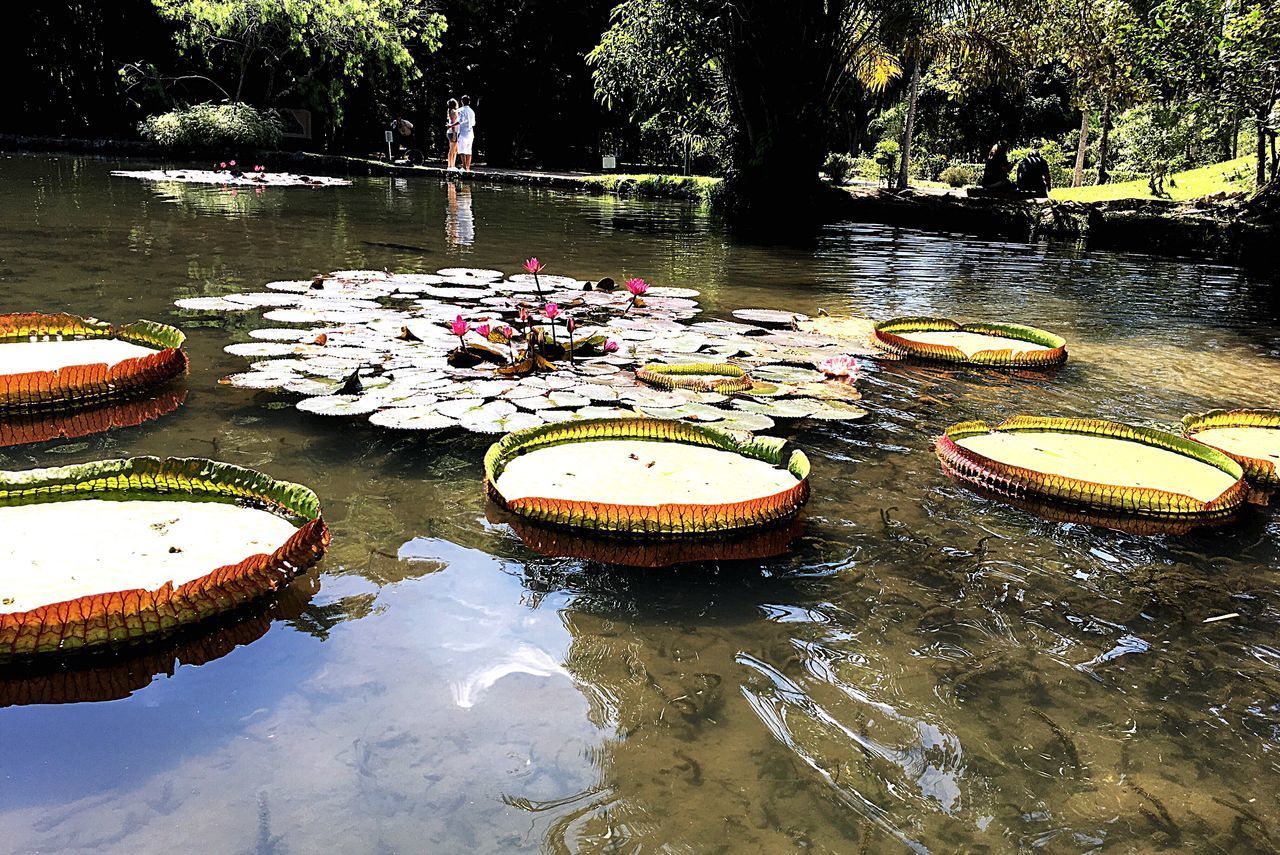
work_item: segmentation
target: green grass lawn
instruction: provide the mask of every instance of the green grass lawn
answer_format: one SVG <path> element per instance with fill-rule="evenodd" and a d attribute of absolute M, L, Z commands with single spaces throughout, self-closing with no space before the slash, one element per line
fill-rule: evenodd
<path fill-rule="evenodd" d="M 1165 181 L 1165 188 L 1172 200 L 1188 200 L 1223 191 L 1248 191 L 1253 189 L 1254 158 L 1248 156 L 1172 174 Z M 1075 188 L 1058 188 L 1050 192 L 1053 200 L 1090 202 L 1132 198 L 1153 199 L 1146 179 L 1128 182 Z"/>

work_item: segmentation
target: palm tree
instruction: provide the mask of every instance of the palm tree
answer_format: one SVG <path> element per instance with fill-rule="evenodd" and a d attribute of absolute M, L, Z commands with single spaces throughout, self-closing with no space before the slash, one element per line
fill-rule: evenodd
<path fill-rule="evenodd" d="M 1002 17 L 982 3 L 969 4 L 945 4 L 935 7 L 926 4 L 917 8 L 915 13 L 896 23 L 899 28 L 898 37 L 903 64 L 909 64 L 911 71 L 907 92 L 907 113 L 904 124 L 897 187 L 901 189 L 908 187 L 911 155 L 922 72 L 935 62 L 946 61 L 964 68 L 975 76 L 990 77 L 1005 73 L 1014 66 L 1014 55 L 1004 34 L 996 31 Z"/>

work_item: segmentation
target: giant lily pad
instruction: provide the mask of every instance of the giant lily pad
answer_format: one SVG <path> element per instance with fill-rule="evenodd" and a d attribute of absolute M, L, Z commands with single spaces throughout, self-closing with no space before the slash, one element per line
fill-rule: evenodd
<path fill-rule="evenodd" d="M 207 618 L 276 590 L 321 558 L 330 540 L 314 493 L 299 485 L 275 481 L 258 472 L 202 459 L 135 458 L 19 472 L 0 472 L 0 530 L 24 535 L 0 538 L 0 659 L 71 651 L 108 644 L 140 641 Z M 56 549 L 49 545 L 65 540 L 68 532 L 75 532 L 75 549 Z"/>
<path fill-rule="evenodd" d="M 982 422 L 966 422 L 951 426 L 935 447 L 945 472 L 958 479 L 990 491 L 1019 498 L 1057 502 L 1097 511 L 1155 518 L 1173 518 L 1189 522 L 1207 522 L 1232 516 L 1247 496 L 1242 467 L 1224 453 L 1193 441 L 1164 432 L 1105 421 L 1018 416 L 993 428 Z"/>
<path fill-rule="evenodd" d="M 511 433 L 490 448 L 485 458 L 486 488 L 491 498 L 510 511 L 542 523 L 595 531 L 657 537 L 705 534 L 766 525 L 793 516 L 808 497 L 809 461 L 782 440 L 766 437 L 741 438 L 708 427 L 658 419 L 629 418 L 551 424 Z"/>
<path fill-rule="evenodd" d="M 1063 363 L 1067 358 L 1066 341 L 1055 334 L 1024 325 L 1003 323 L 986 323 L 960 324 L 948 318 L 924 317 L 904 317 L 885 321 L 875 324 L 872 341 L 877 347 L 898 356 L 954 363 L 1018 367 L 1046 367 Z"/>
<path fill-rule="evenodd" d="M 185 336 L 175 328 L 143 320 L 120 327 L 71 315 L 27 313 L 0 315 L 0 413 L 71 409 L 134 396 L 160 385 L 187 370 L 187 357 L 181 349 Z"/>
<path fill-rule="evenodd" d="M 1280 475 L 1276 467 L 1280 460 L 1280 410 L 1239 409 L 1235 410 L 1216 410 L 1196 415 L 1189 415 L 1183 421 L 1183 433 L 1189 438 L 1222 451 L 1240 464 L 1251 481 L 1269 490 L 1280 486 Z"/>
<path fill-rule="evenodd" d="M 636 377 L 644 382 L 667 389 L 686 389 L 718 392 L 723 394 L 750 389 L 753 381 L 741 367 L 725 363 L 690 363 L 686 364 L 648 364 L 636 371 Z"/>

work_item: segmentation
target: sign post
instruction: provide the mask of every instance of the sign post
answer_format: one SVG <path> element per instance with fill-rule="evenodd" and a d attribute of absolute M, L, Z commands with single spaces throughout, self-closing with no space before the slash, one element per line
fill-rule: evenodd
<path fill-rule="evenodd" d="M 385 131 L 385 140 L 387 145 L 388 155 L 388 161 L 393 162 L 392 148 L 393 136 L 393 131 L 389 129 Z"/>

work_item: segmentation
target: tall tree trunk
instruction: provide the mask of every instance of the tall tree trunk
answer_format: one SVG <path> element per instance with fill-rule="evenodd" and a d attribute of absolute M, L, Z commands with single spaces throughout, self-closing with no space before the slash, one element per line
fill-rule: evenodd
<path fill-rule="evenodd" d="M 1108 163 L 1110 122 L 1112 103 L 1112 97 L 1108 93 L 1104 98 L 1101 119 L 1098 161 L 1098 178 L 1097 183 L 1100 185 L 1108 183 Z"/>
<path fill-rule="evenodd" d="M 772 237 L 782 230 L 809 232 L 822 215 L 822 201 L 828 197 L 818 175 L 826 150 L 825 127 L 834 82 L 829 73 L 838 66 L 834 53 L 835 24 L 824 0 L 739 0 L 725 6 L 723 59 L 732 121 L 730 167 L 725 181 L 726 217 L 736 230 Z"/>
<path fill-rule="evenodd" d="M 900 156 L 899 173 L 897 179 L 897 189 L 904 189 L 909 185 L 909 179 L 910 159 L 919 92 L 920 64 L 918 58 L 913 64 L 909 88 L 907 117 L 905 121 Z"/>
<path fill-rule="evenodd" d="M 1083 175 L 1087 150 L 1090 119 L 1090 112 L 1087 104 L 1081 111 L 1081 125 L 1076 158 L 1074 169 L 1072 187 L 1078 187 L 1082 185 Z"/>
<path fill-rule="evenodd" d="M 1261 108 L 1257 115 L 1256 150 L 1256 187 L 1260 189 L 1267 183 L 1267 140 L 1266 125 L 1267 115 Z"/>
<path fill-rule="evenodd" d="M 1230 159 L 1234 160 L 1239 157 L 1238 147 L 1240 126 L 1240 116 L 1238 108 L 1233 108 L 1230 130 L 1230 139 L 1229 143 Z"/>

